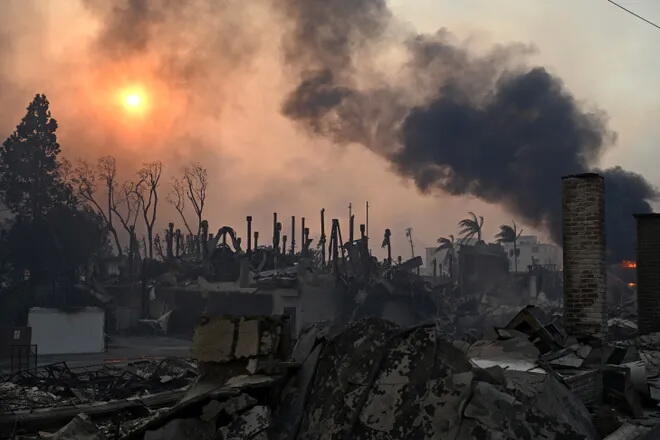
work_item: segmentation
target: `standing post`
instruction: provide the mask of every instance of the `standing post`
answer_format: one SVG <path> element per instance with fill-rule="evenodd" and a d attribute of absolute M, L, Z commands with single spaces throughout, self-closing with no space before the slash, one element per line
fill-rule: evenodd
<path fill-rule="evenodd" d="M 208 256 L 208 247 L 207 243 L 208 239 L 208 228 L 209 230 L 208 222 L 207 220 L 203 220 L 201 226 L 202 224 L 202 231 L 200 239 L 201 253 L 202 256 L 205 260 Z"/>
<path fill-rule="evenodd" d="M 387 260 L 389 265 L 393 264 L 392 263 L 391 246 L 391 230 L 389 229 L 385 229 L 385 237 L 384 241 L 386 245 L 387 249 Z"/>
<path fill-rule="evenodd" d="M 349 221 L 349 241 L 351 244 L 354 240 L 354 215 L 351 215 Z"/>
<path fill-rule="evenodd" d="M 277 222 L 275 226 L 276 231 L 275 234 L 275 241 L 276 255 L 279 254 L 280 246 L 279 248 L 281 236 L 282 226 L 281 222 Z M 285 253 L 285 249 L 282 249 L 283 253 Z"/>
<path fill-rule="evenodd" d="M 322 264 L 325 265 L 326 261 L 326 239 L 324 221 L 324 216 L 325 208 L 321 209 L 321 233 L 320 240 L 322 256 Z"/>
<path fill-rule="evenodd" d="M 246 217 L 247 223 L 247 253 L 251 252 L 252 248 L 251 246 L 252 240 L 252 216 L 248 216 Z"/>
<path fill-rule="evenodd" d="M 348 206 L 349 214 L 348 219 L 349 217 L 349 223 L 352 216 L 352 204 L 350 201 Z"/>
<path fill-rule="evenodd" d="M 295 220 L 295 216 L 291 216 L 291 255 L 295 255 L 295 243 L 296 245 L 295 236 L 296 236 L 295 229 L 295 225 L 296 221 Z"/>
<path fill-rule="evenodd" d="M 301 217 L 301 252 L 304 250 L 306 241 L 305 232 L 305 217 Z"/>
<path fill-rule="evenodd" d="M 174 224 L 170 222 L 168 225 L 168 229 L 166 233 L 166 254 L 168 259 L 171 259 L 174 255 L 173 251 L 174 229 Z"/>
<path fill-rule="evenodd" d="M 366 234 L 368 238 L 369 236 L 369 203 L 370 202 L 366 201 Z"/>
<path fill-rule="evenodd" d="M 308 254 L 309 250 L 309 228 L 304 228 L 304 248 L 305 254 Z"/>
<path fill-rule="evenodd" d="M 331 244 L 333 264 L 336 273 L 338 273 L 338 268 L 339 270 L 338 263 L 339 258 L 338 251 L 338 226 L 339 222 L 338 219 L 332 219 L 331 240 L 330 238 Z"/>
<path fill-rule="evenodd" d="M 277 224 L 278 226 L 277 218 L 277 214 L 275 211 L 273 214 L 273 243 L 272 243 L 275 253 L 278 253 L 279 249 L 279 241 L 277 238 Z"/>

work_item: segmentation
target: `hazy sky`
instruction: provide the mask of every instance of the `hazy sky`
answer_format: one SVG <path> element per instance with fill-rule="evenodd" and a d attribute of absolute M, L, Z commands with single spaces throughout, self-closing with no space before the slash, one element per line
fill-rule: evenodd
<path fill-rule="evenodd" d="M 403 230 L 410 225 L 414 230 L 416 250 L 432 245 L 438 236 L 455 233 L 457 221 L 470 211 L 486 216 L 486 238 L 492 237 L 500 223 L 511 221 L 510 214 L 473 198 L 419 194 L 413 185 L 391 172 L 385 160 L 358 145 L 336 146 L 327 140 L 310 137 L 279 112 L 283 99 L 293 85 L 282 59 L 280 21 L 267 0 L 224 0 L 209 8 L 203 0 L 192 1 L 190 7 L 177 9 L 180 2 L 156 1 L 170 8 L 148 18 L 147 25 L 141 19 L 116 21 L 116 8 L 124 8 L 126 2 L 59 0 L 1 0 L 0 7 L 0 137 L 5 138 L 18 123 L 35 92 L 48 95 L 53 115 L 60 123 L 59 140 L 66 158 L 92 160 L 107 153 L 117 156 L 122 177 L 129 177 L 142 162 L 160 159 L 166 168 L 162 192 L 167 192 L 170 177 L 189 161 L 201 161 L 212 173 L 207 216 L 213 230 L 228 223 L 243 231 L 245 215 L 252 215 L 263 240 L 270 236 L 273 210 L 283 218 L 306 216 L 315 236 L 321 207 L 326 207 L 327 219 L 346 215 L 351 201 L 361 223 L 366 199 L 370 201 L 370 233 L 378 249 L 384 228 L 392 229 L 395 255 L 409 256 Z M 433 32 L 444 27 L 477 53 L 501 44 L 522 43 L 535 48 L 527 63 L 541 65 L 562 78 L 567 88 L 588 108 L 599 108 L 609 114 L 609 127 L 619 135 L 601 162 L 603 166 L 620 165 L 644 175 L 660 188 L 657 142 L 660 132 L 660 95 L 658 91 L 660 31 L 621 11 L 604 0 L 390 0 L 393 14 L 418 32 Z M 143 87 L 149 107 L 142 115 L 129 114 L 121 105 L 121 93 L 132 87 Z M 654 0 L 621 0 L 622 4 L 656 21 L 660 21 L 660 4 Z M 162 226 L 175 217 L 165 208 L 160 218 Z"/>

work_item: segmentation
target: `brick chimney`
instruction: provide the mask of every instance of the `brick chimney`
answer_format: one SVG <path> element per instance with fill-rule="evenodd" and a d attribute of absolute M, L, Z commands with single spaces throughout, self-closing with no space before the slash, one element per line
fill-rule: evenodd
<path fill-rule="evenodd" d="M 637 259 L 636 263 L 637 277 L 638 328 L 640 335 L 660 331 L 660 213 L 635 214 L 637 222 Z"/>
<path fill-rule="evenodd" d="M 580 338 L 596 338 L 605 341 L 607 332 L 606 267 L 605 223 L 604 218 L 604 178 L 597 174 L 590 173 L 563 177 L 562 182 L 564 293 L 564 324 L 568 334 Z"/>

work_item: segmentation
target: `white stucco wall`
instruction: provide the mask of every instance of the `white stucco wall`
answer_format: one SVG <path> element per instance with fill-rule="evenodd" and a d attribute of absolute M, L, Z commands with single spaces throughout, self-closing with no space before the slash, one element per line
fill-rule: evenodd
<path fill-rule="evenodd" d="M 32 343 L 37 345 L 38 354 L 98 353 L 105 351 L 104 334 L 105 313 L 101 308 L 87 307 L 71 312 L 67 312 L 56 309 L 40 308 L 30 308 L 28 316 L 28 324 L 32 329 Z"/>

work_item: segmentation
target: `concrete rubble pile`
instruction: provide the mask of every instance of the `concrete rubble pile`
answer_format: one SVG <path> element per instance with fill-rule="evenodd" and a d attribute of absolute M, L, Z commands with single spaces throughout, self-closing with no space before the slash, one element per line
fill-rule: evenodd
<path fill-rule="evenodd" d="M 466 354 L 453 344 L 441 338 L 432 323 L 403 329 L 380 319 L 368 319 L 351 324 L 339 334 L 326 337 L 325 344 L 310 351 L 301 369 L 314 372 L 306 388 L 296 390 L 296 395 L 306 396 L 302 405 L 295 400 L 286 400 L 279 412 L 289 414 L 291 420 L 275 437 L 281 439 L 336 439 L 340 438 L 369 439 L 512 438 L 575 438 L 596 439 L 596 433 L 585 406 L 553 377 L 546 374 L 543 380 L 524 382 L 508 377 L 500 367 L 481 368 L 474 365 Z"/>
<path fill-rule="evenodd" d="M 199 376 L 181 391 L 176 399 L 160 405 L 125 408 L 126 414 L 110 416 L 83 409 L 59 422 L 59 432 L 45 426 L 17 438 L 160 439 L 263 439 L 290 440 L 321 439 L 475 439 L 653 439 L 659 435 L 660 413 L 657 409 L 660 386 L 660 335 L 654 334 L 599 347 L 566 335 L 559 322 L 535 307 L 525 307 L 505 326 L 493 329 L 490 337 L 478 339 L 448 339 L 437 321 L 403 327 L 379 318 L 366 318 L 343 325 L 321 322 L 305 328 L 292 348 L 285 317 L 206 317 L 196 329 L 191 352 L 199 367 Z M 152 363 L 133 368 L 132 373 L 167 383 L 194 364 L 185 361 L 165 370 Z M 45 388 L 33 398 L 49 393 L 56 397 L 57 388 Z M 13 388 L 5 382 L 3 391 Z"/>

